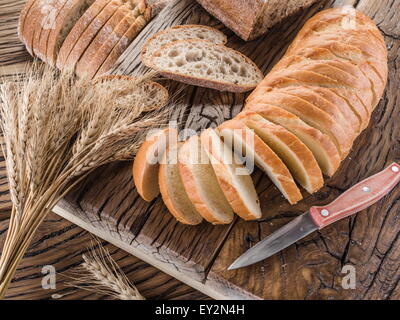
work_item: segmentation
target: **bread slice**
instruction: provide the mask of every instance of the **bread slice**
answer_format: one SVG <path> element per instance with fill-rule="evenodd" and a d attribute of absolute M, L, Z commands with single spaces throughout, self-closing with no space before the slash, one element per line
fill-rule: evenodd
<path fill-rule="evenodd" d="M 140 32 L 147 24 L 150 20 L 151 16 L 151 9 L 149 8 L 144 11 L 143 15 L 139 16 L 119 41 L 108 56 L 97 72 L 96 76 L 101 75 L 107 72 L 112 68 L 119 58 L 128 47 L 131 43 L 138 35 Z"/>
<path fill-rule="evenodd" d="M 102 11 L 110 2 L 109 0 L 97 0 L 90 6 L 82 16 L 75 24 L 72 28 L 63 42 L 58 54 L 57 59 L 56 65 L 59 69 L 63 70 L 68 57 L 75 45 L 81 36 L 87 29 L 90 25 L 98 16 Z"/>
<path fill-rule="evenodd" d="M 152 55 L 150 66 L 166 77 L 189 84 L 210 88 L 222 91 L 239 92 L 246 92 L 254 89 L 263 78 L 263 74 L 255 64 L 248 58 L 235 50 L 203 40 L 183 40 L 176 41 L 162 47 Z"/>
<path fill-rule="evenodd" d="M 318 130 L 308 125 L 295 115 L 281 108 L 266 104 L 253 104 L 251 103 L 246 106 L 246 110 L 255 112 L 270 121 L 283 127 L 295 135 L 311 150 L 319 165 L 323 173 L 330 177 L 334 175 L 340 165 L 341 159 L 340 155 L 335 145 L 329 137 Z M 246 114 L 242 113 L 237 116 L 239 119 Z"/>
<path fill-rule="evenodd" d="M 270 147 L 241 121 L 235 119 L 226 122 L 217 128 L 217 132 L 223 139 L 225 144 L 229 145 L 234 150 L 241 153 L 248 159 L 254 159 L 255 164 L 264 171 L 275 185 L 282 193 L 284 197 L 288 200 L 290 204 L 295 204 L 301 200 L 302 200 L 302 195 L 286 165 L 283 162 Z"/>
<path fill-rule="evenodd" d="M 143 143 L 136 155 L 133 165 L 133 178 L 138 193 L 144 200 L 149 202 L 153 200 L 158 196 L 160 192 L 158 180 L 159 170 L 159 166 L 166 149 L 167 149 L 170 144 L 177 143 L 178 139 L 178 135 L 176 129 L 170 128 L 161 130 L 150 137 Z"/>
<path fill-rule="evenodd" d="M 253 220 L 260 219 L 262 215 L 259 199 L 253 182 L 248 169 L 243 165 L 239 161 L 231 149 L 224 143 L 213 129 L 208 129 L 201 134 L 201 143 L 209 158 L 221 188 L 233 211 L 244 220 Z"/>
<path fill-rule="evenodd" d="M 283 127 L 272 123 L 255 113 L 249 112 L 242 120 L 249 128 L 254 130 L 259 137 L 282 159 L 300 185 L 311 194 L 317 192 L 324 184 L 322 173 L 315 158 L 310 150 L 298 138 Z"/>
<path fill-rule="evenodd" d="M 42 33 L 40 38 L 39 51 L 46 59 L 45 61 L 51 65 L 55 66 L 58 53 L 61 47 L 63 42 L 75 24 L 81 17 L 89 7 L 93 4 L 95 0 L 69 0 L 71 1 L 66 1 L 63 7 L 59 9 L 58 14 L 54 23 L 54 27 L 50 28 L 43 28 Z"/>
<path fill-rule="evenodd" d="M 96 55 L 105 43 L 107 46 L 113 46 L 121 37 L 126 30 L 129 24 L 127 24 L 125 18 L 132 13 L 132 8 L 131 2 L 127 2 L 119 8 L 99 32 L 79 60 L 75 68 L 75 73 L 80 77 L 84 77 L 89 79 L 93 78 L 93 76 L 98 70 L 98 66 L 95 60 L 93 60 Z"/>
<path fill-rule="evenodd" d="M 196 209 L 204 219 L 213 224 L 228 224 L 232 221 L 234 216 L 232 209 L 221 188 L 213 168 L 205 151 L 200 142 L 200 138 L 196 135 L 187 140 L 181 148 L 178 155 L 179 168 L 183 184 L 187 194 Z"/>
<path fill-rule="evenodd" d="M 170 43 L 174 41 L 183 40 L 195 39 L 202 40 L 206 40 L 216 44 L 226 45 L 227 41 L 227 37 L 223 33 L 216 29 L 207 26 L 199 25 L 181 25 L 179 26 L 175 26 L 162 31 L 156 33 L 147 40 L 142 49 L 141 53 L 141 57 L 142 61 L 145 65 L 150 66 L 151 64 L 151 58 L 153 54 L 165 45 Z"/>
<path fill-rule="evenodd" d="M 102 86 L 103 90 L 108 90 L 110 85 L 113 91 L 115 91 L 117 85 L 121 93 L 121 101 L 116 101 L 124 108 L 134 106 L 138 107 L 140 103 L 141 112 L 148 112 L 160 109 L 166 105 L 169 98 L 169 94 L 167 89 L 161 85 L 153 81 L 149 80 L 139 81 L 133 77 L 122 75 L 108 75 L 97 78 L 95 82 L 96 86 Z"/>
<path fill-rule="evenodd" d="M 92 42 L 105 25 L 123 3 L 121 0 L 113 0 L 108 3 L 96 18 L 91 21 L 89 25 L 81 35 L 71 50 L 65 63 L 58 66 L 62 70 L 75 70 L 76 65 L 82 56 L 90 46 Z"/>
<path fill-rule="evenodd" d="M 159 168 L 159 181 L 160 191 L 164 202 L 171 214 L 179 221 L 184 224 L 193 225 L 197 225 L 201 223 L 203 219 L 196 210 L 189 198 L 182 183 L 177 161 L 177 155 L 182 145 L 183 144 L 174 144 L 169 147 L 165 153 L 163 160 Z"/>

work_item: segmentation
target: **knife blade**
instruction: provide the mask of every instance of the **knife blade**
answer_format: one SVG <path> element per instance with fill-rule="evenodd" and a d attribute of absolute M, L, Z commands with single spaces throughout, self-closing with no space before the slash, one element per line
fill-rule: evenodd
<path fill-rule="evenodd" d="M 340 220 L 355 214 L 377 202 L 393 190 L 396 185 L 400 182 L 400 165 L 393 163 L 389 167 L 377 174 L 368 178 L 346 191 L 330 204 L 326 206 L 315 207 L 311 207 L 309 211 L 301 215 L 265 239 L 261 241 L 238 258 L 227 270 L 233 270 L 251 265 L 261 261 L 277 253 L 295 243 L 310 234 Z"/>

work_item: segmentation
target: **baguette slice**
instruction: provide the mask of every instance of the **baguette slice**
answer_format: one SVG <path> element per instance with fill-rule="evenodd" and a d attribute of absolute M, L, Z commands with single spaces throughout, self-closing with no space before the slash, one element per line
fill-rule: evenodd
<path fill-rule="evenodd" d="M 197 225 L 201 223 L 203 219 L 196 210 L 189 198 L 186 192 L 182 182 L 177 161 L 177 155 L 182 145 L 181 143 L 170 146 L 165 153 L 164 157 L 159 169 L 159 181 L 160 191 L 164 202 L 171 214 L 179 221 L 184 224 L 193 225 Z"/>
<path fill-rule="evenodd" d="M 109 0 L 96 0 L 75 24 L 65 39 L 58 53 L 56 65 L 58 69 L 63 69 L 68 57 L 70 53 L 81 36 L 87 29 L 93 21 L 97 19 L 98 16 L 102 11 L 110 2 Z"/>
<path fill-rule="evenodd" d="M 204 149 L 198 136 L 194 136 L 187 140 L 179 151 L 178 157 L 179 169 L 184 187 L 191 201 L 196 209 L 204 219 L 213 224 L 228 224 L 233 221 L 234 214 L 220 186 L 216 175 L 208 157 Z"/>
<path fill-rule="evenodd" d="M 308 125 L 295 115 L 281 108 L 266 104 L 249 104 L 246 108 L 246 110 L 252 111 L 257 113 L 266 119 L 276 124 L 280 125 L 298 137 L 313 153 L 323 173 L 330 177 L 334 175 L 340 165 L 341 159 L 340 154 L 331 139 L 320 131 Z M 246 113 L 242 113 L 238 115 L 239 120 Z"/>
<path fill-rule="evenodd" d="M 70 51 L 66 59 L 65 63 L 59 63 L 58 67 L 62 70 L 75 70 L 76 65 L 82 56 L 86 51 L 96 36 L 104 26 L 115 13 L 122 4 L 122 0 L 111 0 L 104 8 L 94 19 L 90 21 L 90 17 L 84 19 L 81 23 L 86 23 L 86 19 L 88 20 L 89 24 L 85 29 L 81 35 L 80 33 L 78 40 L 72 45 L 70 49 L 64 49 Z M 75 30 L 71 31 L 71 38 Z"/>
<path fill-rule="evenodd" d="M 294 135 L 281 126 L 276 125 L 257 114 L 249 112 L 242 120 L 249 128 L 254 130 L 259 137 L 265 141 L 270 147 L 284 162 L 300 185 L 311 194 L 317 192 L 324 184 L 322 173 L 315 158 L 310 150 Z"/>
<path fill-rule="evenodd" d="M 177 131 L 171 128 L 161 130 L 153 135 L 144 142 L 136 155 L 133 165 L 133 178 L 138 193 L 144 200 L 149 202 L 155 199 L 159 195 L 160 191 L 158 181 L 159 165 L 165 152 L 169 145 L 177 142 L 178 138 Z"/>
<path fill-rule="evenodd" d="M 156 70 L 166 77 L 175 80 L 189 84 L 205 87 L 222 91 L 237 92 L 246 92 L 254 89 L 263 78 L 263 74 L 259 69 L 250 59 L 238 52 L 223 45 L 218 45 L 202 40 L 183 40 L 176 41 L 164 46 L 154 53 L 151 58 L 150 67 Z"/>
<path fill-rule="evenodd" d="M 181 25 L 179 26 L 175 26 L 165 30 L 156 33 L 148 39 L 144 45 L 141 53 L 141 57 L 142 61 L 146 66 L 150 66 L 153 53 L 157 52 L 160 48 L 167 44 L 174 41 L 194 39 L 205 40 L 212 42 L 212 43 L 224 45 L 227 43 L 227 37 L 223 33 L 216 29 L 209 27 L 201 25 Z"/>
<path fill-rule="evenodd" d="M 237 120 L 231 120 L 224 123 L 219 127 L 217 129 L 218 133 L 224 140 L 224 142 L 237 152 L 244 153 L 247 159 L 254 159 L 255 164 L 264 171 L 275 185 L 282 193 L 285 198 L 293 205 L 302 200 L 302 195 L 286 165 L 283 162 L 270 147 L 241 121 Z"/>
<path fill-rule="evenodd" d="M 232 150 L 226 145 L 223 142 L 214 130 L 208 129 L 201 134 L 201 142 L 212 164 L 220 186 L 233 211 L 243 219 L 248 221 L 253 220 L 260 219 L 262 215 L 259 199 L 253 182 L 248 170 L 245 166 L 241 165 Z"/>

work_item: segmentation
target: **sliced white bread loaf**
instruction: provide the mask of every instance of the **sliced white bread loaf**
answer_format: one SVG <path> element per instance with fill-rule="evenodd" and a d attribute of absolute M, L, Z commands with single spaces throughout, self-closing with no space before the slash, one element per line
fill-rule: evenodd
<path fill-rule="evenodd" d="M 189 198 L 198 212 L 202 215 L 204 219 L 213 224 L 228 224 L 233 221 L 234 214 L 218 182 L 217 177 L 206 153 L 202 145 L 198 136 L 194 136 L 187 140 L 179 151 L 178 158 L 180 172 L 183 185 Z"/>
<path fill-rule="evenodd" d="M 298 138 L 283 127 L 272 123 L 259 115 L 255 113 L 250 112 L 245 116 L 243 116 L 241 120 L 251 129 L 253 129 L 256 133 L 284 162 L 300 185 L 311 194 L 312 194 L 319 190 L 323 185 L 323 178 L 322 173 L 314 156 L 310 150 Z"/>
<path fill-rule="evenodd" d="M 224 144 L 216 132 L 212 129 L 208 129 L 201 134 L 201 142 L 210 160 L 222 191 L 229 203 L 235 213 L 245 220 L 253 220 L 260 219 L 262 215 L 260 203 L 253 181 L 247 168 L 239 162 L 231 148 Z"/>
<path fill-rule="evenodd" d="M 183 185 L 177 161 L 177 155 L 182 145 L 181 143 L 170 146 L 166 151 L 162 162 L 159 169 L 159 181 L 160 191 L 164 202 L 171 214 L 179 221 L 184 224 L 193 225 L 197 225 L 201 223 L 203 219 L 197 211 L 188 196 Z"/>
<path fill-rule="evenodd" d="M 57 68 L 62 70 L 71 51 L 74 47 L 76 43 L 92 22 L 96 20 L 98 16 L 102 11 L 110 2 L 109 0 L 96 0 L 85 12 L 79 20 L 75 24 L 63 42 L 58 54 L 56 64 Z"/>
<path fill-rule="evenodd" d="M 220 44 L 225 45 L 227 42 L 227 37 L 223 33 L 216 29 L 207 26 L 199 25 L 182 25 L 178 26 L 175 26 L 162 31 L 156 33 L 147 40 L 143 47 L 141 53 L 141 57 L 142 61 L 145 65 L 150 66 L 151 56 L 161 48 L 161 47 L 174 41 L 183 40 L 195 39 L 202 40 L 206 40 L 216 44 Z"/>
<path fill-rule="evenodd" d="M 217 129 L 219 135 L 223 138 L 224 142 L 237 152 L 243 153 L 247 158 L 254 159 L 256 165 L 265 172 L 278 189 L 282 192 L 283 196 L 288 200 L 290 204 L 295 204 L 301 200 L 302 200 L 302 195 L 293 178 L 290 172 L 284 163 L 270 147 L 240 120 L 231 120 L 224 123 L 219 127 Z"/>
<path fill-rule="evenodd" d="M 262 79 L 263 75 L 259 68 L 247 57 L 240 53 L 223 45 L 214 44 L 208 41 L 200 40 L 183 40 L 173 42 L 164 46 L 153 54 L 149 66 L 168 78 L 189 84 L 210 88 L 222 91 L 237 92 L 246 92 L 255 88 Z"/>
<path fill-rule="evenodd" d="M 158 180 L 159 172 L 159 166 L 164 156 L 165 151 L 169 145 L 176 144 L 178 140 L 178 135 L 176 130 L 171 128 L 168 128 L 161 130 L 150 137 L 143 143 L 138 152 L 133 163 L 133 178 L 138 193 L 144 200 L 149 202 L 153 200 L 158 196 L 160 192 Z"/>
<path fill-rule="evenodd" d="M 65 50 L 63 47 L 61 50 L 69 51 L 68 55 L 66 58 L 65 62 L 59 62 L 58 67 L 62 70 L 75 70 L 76 65 L 82 56 L 86 51 L 89 47 L 92 42 L 100 31 L 109 20 L 115 13 L 119 7 L 123 4 L 121 0 L 112 0 L 106 5 L 94 19 L 90 20 L 91 16 L 86 17 L 78 23 L 77 29 L 70 32 L 71 36 L 75 33 L 79 33 L 80 28 L 79 25 L 82 24 L 86 25 L 87 21 L 89 24 L 83 31 L 79 36 L 78 40 L 74 44 L 73 39 L 69 39 L 65 40 L 71 40 L 65 43 Z"/>
<path fill-rule="evenodd" d="M 329 137 L 318 130 L 308 125 L 295 115 L 281 108 L 266 104 L 250 104 L 246 110 L 252 111 L 257 113 L 266 119 L 276 124 L 280 125 L 298 137 L 313 153 L 323 173 L 332 177 L 340 165 L 341 159 L 340 155 L 335 145 Z M 239 118 L 243 115 L 240 113 Z"/>

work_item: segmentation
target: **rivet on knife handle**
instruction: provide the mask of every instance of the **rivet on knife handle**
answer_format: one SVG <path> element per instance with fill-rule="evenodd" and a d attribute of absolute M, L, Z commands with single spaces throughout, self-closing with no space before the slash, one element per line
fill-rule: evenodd
<path fill-rule="evenodd" d="M 313 219 L 320 229 L 321 229 L 337 221 L 357 213 L 363 209 L 367 208 L 381 199 L 391 191 L 400 181 L 400 166 L 396 163 L 394 163 L 381 172 L 364 180 L 348 190 L 327 206 L 317 207 L 313 207 L 310 209 L 310 213 Z"/>

